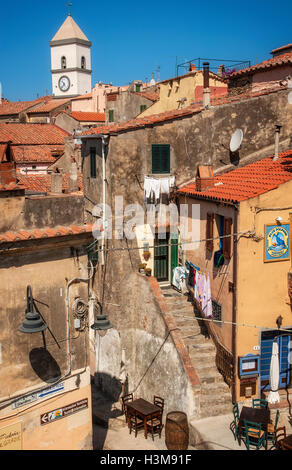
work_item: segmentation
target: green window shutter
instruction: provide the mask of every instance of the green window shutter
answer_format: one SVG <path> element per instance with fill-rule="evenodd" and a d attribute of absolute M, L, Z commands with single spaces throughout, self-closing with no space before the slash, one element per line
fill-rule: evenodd
<path fill-rule="evenodd" d="M 147 106 L 145 105 L 140 105 L 140 113 L 142 113 L 145 109 L 146 111 Z"/>
<path fill-rule="evenodd" d="M 95 147 L 91 147 L 90 150 L 90 177 L 92 178 L 96 178 L 96 151 Z"/>
<path fill-rule="evenodd" d="M 141 85 L 137 85 L 136 83 L 136 92 L 140 92 L 141 90 Z"/>
<path fill-rule="evenodd" d="M 114 110 L 110 109 L 112 110 L 109 110 L 109 122 L 114 122 Z"/>
<path fill-rule="evenodd" d="M 170 146 L 168 145 L 152 145 L 152 173 L 170 173 Z"/>
<path fill-rule="evenodd" d="M 160 173 L 160 152 L 159 145 L 153 145 L 152 148 L 152 173 Z"/>
<path fill-rule="evenodd" d="M 169 173 L 170 171 L 170 149 L 169 145 L 163 145 L 165 146 L 161 146 L 161 173 Z"/>

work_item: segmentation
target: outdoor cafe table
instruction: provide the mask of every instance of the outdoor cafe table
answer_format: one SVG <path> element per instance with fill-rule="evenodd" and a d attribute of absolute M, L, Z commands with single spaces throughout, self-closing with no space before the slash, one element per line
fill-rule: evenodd
<path fill-rule="evenodd" d="M 238 426 L 239 430 L 238 435 L 238 440 L 239 446 L 241 443 L 241 436 L 245 431 L 244 420 L 250 421 L 254 423 L 261 424 L 261 428 L 265 433 L 267 438 L 267 429 L 270 420 L 270 410 L 262 407 L 260 408 L 255 408 L 243 406 L 240 414 Z M 267 448 L 267 439 L 266 440 L 266 450 Z"/>
<path fill-rule="evenodd" d="M 133 402 L 128 402 L 126 405 L 128 409 L 129 413 L 131 413 L 131 411 L 135 411 L 137 415 L 138 416 L 143 419 L 144 425 L 144 430 L 146 440 L 147 438 L 147 422 L 151 416 L 155 416 L 161 412 L 161 408 L 158 406 L 141 398 L 137 399 L 132 401 Z M 129 425 L 129 420 L 128 423 Z"/>

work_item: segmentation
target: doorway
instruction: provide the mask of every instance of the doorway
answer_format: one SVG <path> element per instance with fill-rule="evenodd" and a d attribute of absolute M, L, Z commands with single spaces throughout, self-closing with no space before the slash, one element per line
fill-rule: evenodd
<path fill-rule="evenodd" d="M 287 388 L 290 383 L 291 374 L 290 353 L 290 344 L 292 336 L 292 331 L 290 330 L 284 331 L 272 330 L 262 332 L 261 339 L 261 346 L 260 369 L 261 391 L 270 391 L 269 379 L 270 373 L 270 366 L 272 354 L 272 347 L 274 339 L 277 340 L 279 351 L 279 360 L 280 372 L 279 389 Z"/>
<path fill-rule="evenodd" d="M 157 234 L 155 238 L 154 259 L 154 275 L 159 282 L 168 281 L 169 279 L 169 233 L 166 233 L 166 239 L 159 239 Z"/>

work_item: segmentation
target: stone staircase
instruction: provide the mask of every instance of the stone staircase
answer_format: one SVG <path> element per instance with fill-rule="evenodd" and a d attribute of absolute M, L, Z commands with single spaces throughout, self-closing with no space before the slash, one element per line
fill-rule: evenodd
<path fill-rule="evenodd" d="M 215 358 L 216 354 L 216 349 L 212 340 L 209 336 L 205 323 L 194 315 L 194 308 L 187 296 L 178 292 L 170 286 L 160 286 L 169 308 L 169 314 L 173 316 L 177 326 L 180 330 L 184 343 L 188 350 L 193 366 L 196 371 L 201 383 L 200 410 L 200 417 L 204 418 L 232 413 L 232 406 L 231 391 L 216 366 Z"/>

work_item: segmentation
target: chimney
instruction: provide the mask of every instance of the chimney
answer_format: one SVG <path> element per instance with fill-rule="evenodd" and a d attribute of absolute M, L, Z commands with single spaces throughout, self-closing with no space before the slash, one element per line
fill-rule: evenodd
<path fill-rule="evenodd" d="M 213 187 L 214 187 L 214 178 L 213 169 L 211 165 L 207 165 L 209 166 L 198 166 L 197 168 L 196 183 L 196 190 L 201 192 L 209 189 Z"/>
<path fill-rule="evenodd" d="M 208 62 L 204 62 L 203 65 L 203 81 L 204 79 L 203 88 L 203 104 L 204 108 L 208 108 L 210 105 L 210 98 L 209 79 L 209 64 Z"/>
<path fill-rule="evenodd" d="M 282 126 L 278 124 L 276 124 L 275 127 L 275 151 L 273 161 L 274 161 L 278 160 L 279 148 L 279 139 L 280 131 Z"/>
<path fill-rule="evenodd" d="M 15 161 L 13 160 L 10 148 L 10 142 L 0 143 L 0 185 L 7 185 L 11 183 L 17 183 L 16 174 L 16 168 Z"/>
<path fill-rule="evenodd" d="M 77 164 L 74 158 L 73 158 L 71 162 L 71 165 L 69 170 L 68 187 L 68 192 L 71 193 L 76 192 L 79 190 L 78 183 L 78 175 Z"/>
<path fill-rule="evenodd" d="M 62 187 L 63 177 L 62 173 L 57 173 L 57 172 L 51 174 L 51 193 L 58 194 L 62 194 Z"/>

